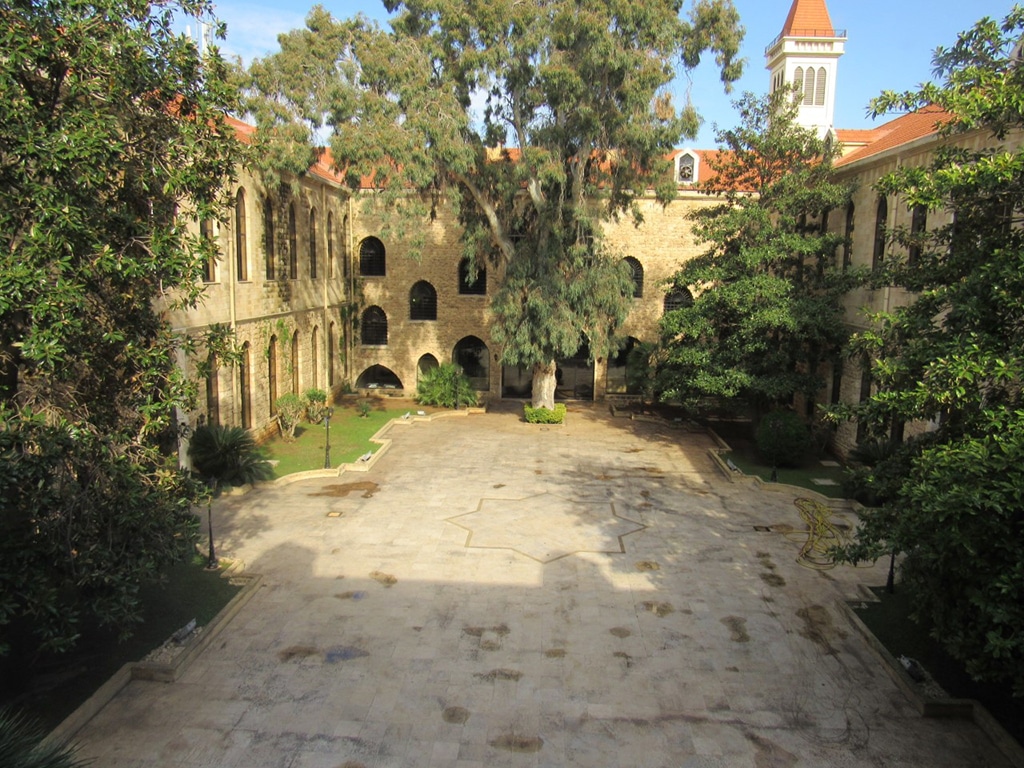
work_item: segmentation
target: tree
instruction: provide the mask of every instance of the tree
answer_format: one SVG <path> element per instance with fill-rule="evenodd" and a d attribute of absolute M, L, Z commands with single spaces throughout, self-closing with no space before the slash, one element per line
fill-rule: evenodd
<path fill-rule="evenodd" d="M 232 103 L 225 66 L 214 48 L 203 58 L 194 42 L 172 30 L 176 11 L 210 19 L 208 4 L 187 0 L 159 3 L 100 0 L 88 4 L 16 1 L 0 3 L 0 269 L 0 656 L 68 649 L 86 616 L 128 631 L 140 612 L 136 597 L 140 583 L 189 551 L 197 530 L 191 504 L 201 497 L 201 485 L 173 469 L 165 450 L 176 443 L 175 407 L 187 408 L 195 391 L 174 362 L 192 343 L 174 333 L 155 309 L 155 302 L 192 306 L 200 299 L 202 266 L 213 247 L 184 227 L 184 217 L 213 218 L 219 214 L 222 190 L 235 165 L 237 143 L 222 117 Z"/>
<path fill-rule="evenodd" d="M 712 177 L 701 185 L 702 192 L 716 196 L 721 203 L 692 213 L 695 237 L 710 248 L 699 257 L 685 263 L 673 278 L 673 288 L 696 294 L 693 303 L 666 313 L 662 321 L 662 347 L 655 386 L 665 399 L 693 401 L 708 397 L 743 398 L 759 413 L 792 400 L 799 393 L 812 400 L 823 385 L 819 366 L 838 357 L 847 336 L 842 319 L 841 299 L 853 284 L 853 277 L 834 266 L 834 253 L 841 239 L 821 226 L 821 214 L 846 205 L 851 189 L 833 180 L 832 160 L 836 153 L 812 131 L 796 125 L 797 108 L 790 89 L 779 89 L 766 98 L 747 94 L 736 103 L 742 121 L 738 128 L 717 133 L 725 151 L 707 158 Z"/>
<path fill-rule="evenodd" d="M 442 205 L 452 205 L 463 228 L 462 246 L 473 265 L 494 265 L 505 277 L 492 299 L 493 333 L 504 363 L 533 368 L 533 404 L 553 407 L 556 358 L 572 356 L 586 343 L 595 356 L 609 349 L 629 307 L 630 277 L 601 241 L 601 221 L 622 214 L 641 219 L 635 196 L 652 186 L 659 200 L 666 203 L 676 192 L 664 155 L 684 136 L 694 136 L 699 120 L 691 105 L 677 113 L 666 90 L 679 65 L 690 70 L 707 50 L 714 53 L 726 86 L 741 73 L 737 53 L 742 31 L 730 0 L 695 0 L 685 20 L 675 0 L 634 3 L 606 0 L 520 2 L 516 0 L 387 0 L 393 32 L 387 33 L 363 19 L 337 23 L 319 6 L 308 15 L 306 28 L 280 37 L 281 52 L 251 65 L 247 75 L 248 107 L 258 123 L 257 143 L 269 165 L 301 173 L 309 165 L 311 138 L 327 130 L 334 161 L 354 190 L 368 177 L 380 191 L 371 201 L 403 215 L 395 226 L 409 229 L 411 217 L 430 216 Z M 295 150 L 294 138 L 306 139 L 306 149 Z"/>
<path fill-rule="evenodd" d="M 914 439 L 888 460 L 887 505 L 865 516 L 855 543 L 842 554 L 853 561 L 904 552 L 900 574 L 905 587 L 914 591 L 918 616 L 930 622 L 935 638 L 977 678 L 1010 680 L 1018 695 L 1024 695 L 1024 466 L 1024 333 L 1024 150 L 1011 133 L 1024 127 L 1024 74 L 1015 51 L 1024 29 L 1024 9 L 1016 6 L 1001 24 L 986 17 L 960 36 L 951 48 L 938 48 L 934 60 L 937 79 L 910 93 L 884 93 L 871 104 L 876 115 L 891 110 L 935 110 L 942 140 L 929 167 L 900 169 L 877 182 L 880 193 L 898 195 L 909 205 L 947 212 L 950 223 L 925 233 L 890 232 L 893 246 L 876 281 L 916 292 L 911 304 L 875 317 L 875 326 L 853 338 L 854 352 L 870 355 L 877 393 L 850 413 L 881 436 L 895 423 L 932 421 L 938 427 Z M 957 141 L 966 132 L 980 131 L 984 141 Z M 912 259 L 902 246 L 914 246 Z"/>

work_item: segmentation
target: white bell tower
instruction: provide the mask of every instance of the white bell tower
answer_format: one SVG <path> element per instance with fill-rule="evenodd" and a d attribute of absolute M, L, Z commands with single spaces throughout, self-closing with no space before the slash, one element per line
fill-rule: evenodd
<path fill-rule="evenodd" d="M 824 0 L 794 0 L 781 33 L 765 48 L 766 66 L 770 73 L 770 89 L 772 93 L 786 83 L 791 83 L 799 89 L 799 109 L 797 121 L 802 126 L 816 130 L 823 139 L 833 127 L 838 59 L 844 52 L 847 31 L 834 29 Z"/>

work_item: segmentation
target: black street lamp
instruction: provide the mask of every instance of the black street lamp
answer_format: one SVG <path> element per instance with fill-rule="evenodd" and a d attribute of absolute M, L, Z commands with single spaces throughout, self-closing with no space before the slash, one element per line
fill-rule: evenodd
<path fill-rule="evenodd" d="M 333 408 L 329 407 L 325 409 L 324 422 L 326 434 L 325 447 L 325 454 L 324 469 L 331 469 L 330 452 L 330 419 L 333 414 Z"/>
<path fill-rule="evenodd" d="M 206 568 L 210 570 L 216 570 L 219 565 L 215 550 L 212 523 L 212 503 L 213 493 L 216 486 L 216 481 L 211 480 L 208 484 L 210 489 L 210 495 L 208 499 L 208 533 L 209 543 L 208 560 Z"/>

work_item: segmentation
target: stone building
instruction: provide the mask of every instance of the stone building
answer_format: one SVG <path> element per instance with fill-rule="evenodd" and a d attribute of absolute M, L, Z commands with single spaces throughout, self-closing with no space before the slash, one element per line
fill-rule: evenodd
<path fill-rule="evenodd" d="M 316 388 L 334 393 L 356 390 L 386 394 L 414 394 L 420 374 L 447 360 L 460 364 L 487 399 L 528 397 L 529 373 L 500 365 L 500 352 L 490 335 L 489 300 L 501 275 L 469 272 L 461 260 L 460 227 L 449 210 L 423 225 L 425 243 L 418 258 L 412 258 L 408 242 L 385 235 L 381 218 L 373 214 L 372 188 L 351 197 L 325 158 L 291 189 L 267 190 L 256 177 L 241 171 L 229 225 L 202 225 L 220 244 L 221 259 L 209 267 L 205 303 L 197 310 L 170 316 L 175 327 L 197 331 L 216 323 L 232 327 L 244 351 L 241 366 L 216 365 L 195 418 L 241 425 L 262 434 L 273 427 L 274 400 L 282 394 Z M 836 255 L 838 264 L 869 265 L 880 263 L 889 247 L 885 233 L 899 226 L 913 231 L 947 224 L 948 213 L 908 209 L 903 201 L 879 196 L 872 184 L 899 165 L 927 165 L 940 140 L 936 131 L 946 116 L 934 110 L 905 115 L 870 130 L 842 130 L 832 125 L 839 63 L 847 33 L 834 27 L 824 0 L 793 0 L 781 32 L 765 49 L 770 89 L 792 82 L 801 92 L 800 123 L 839 143 L 844 154 L 837 164 L 840 177 L 857 185 L 848 210 L 827 212 L 827 226 L 849 239 Z M 606 242 L 629 262 L 636 280 L 633 305 L 622 331 L 630 343 L 618 356 L 592 359 L 585 348 L 572 360 L 558 361 L 562 374 L 558 397 L 596 399 L 626 394 L 625 355 L 635 341 L 656 339 L 660 315 L 689 296 L 667 293 L 664 283 L 682 263 L 701 252 L 692 235 L 688 212 L 716 202 L 693 188 L 707 172 L 707 150 L 683 149 L 671 154 L 679 196 L 665 208 L 648 195 L 639 200 L 645 221 L 637 228 L 629 220 L 606 224 Z M 871 390 L 867 365 L 848 362 L 824 373 L 830 382 L 816 402 L 861 401 Z M 846 319 L 852 331 L 866 327 L 868 312 L 893 308 L 911 299 L 898 289 L 859 290 L 848 297 Z M 838 430 L 835 447 L 843 454 L 858 443 L 858 425 L 849 423 Z M 956 141 L 975 146 L 986 138 L 980 134 L 960 137 Z M 239 138 L 246 140 L 253 128 L 236 122 Z M 910 432 L 929 428 L 925 423 L 905 426 Z"/>

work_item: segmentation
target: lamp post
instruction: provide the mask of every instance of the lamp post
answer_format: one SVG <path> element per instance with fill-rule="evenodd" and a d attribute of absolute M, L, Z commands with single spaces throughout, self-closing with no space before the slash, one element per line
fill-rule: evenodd
<path fill-rule="evenodd" d="M 219 564 L 215 551 L 212 523 L 212 499 L 214 490 L 216 486 L 216 481 L 211 480 L 208 484 L 210 489 L 210 496 L 208 499 L 208 535 L 209 543 L 208 560 L 206 568 L 210 570 L 216 570 Z"/>
<path fill-rule="evenodd" d="M 324 422 L 326 435 L 325 444 L 325 454 L 324 469 L 331 469 L 330 452 L 330 419 L 333 414 L 333 408 L 329 407 L 325 409 Z"/>

